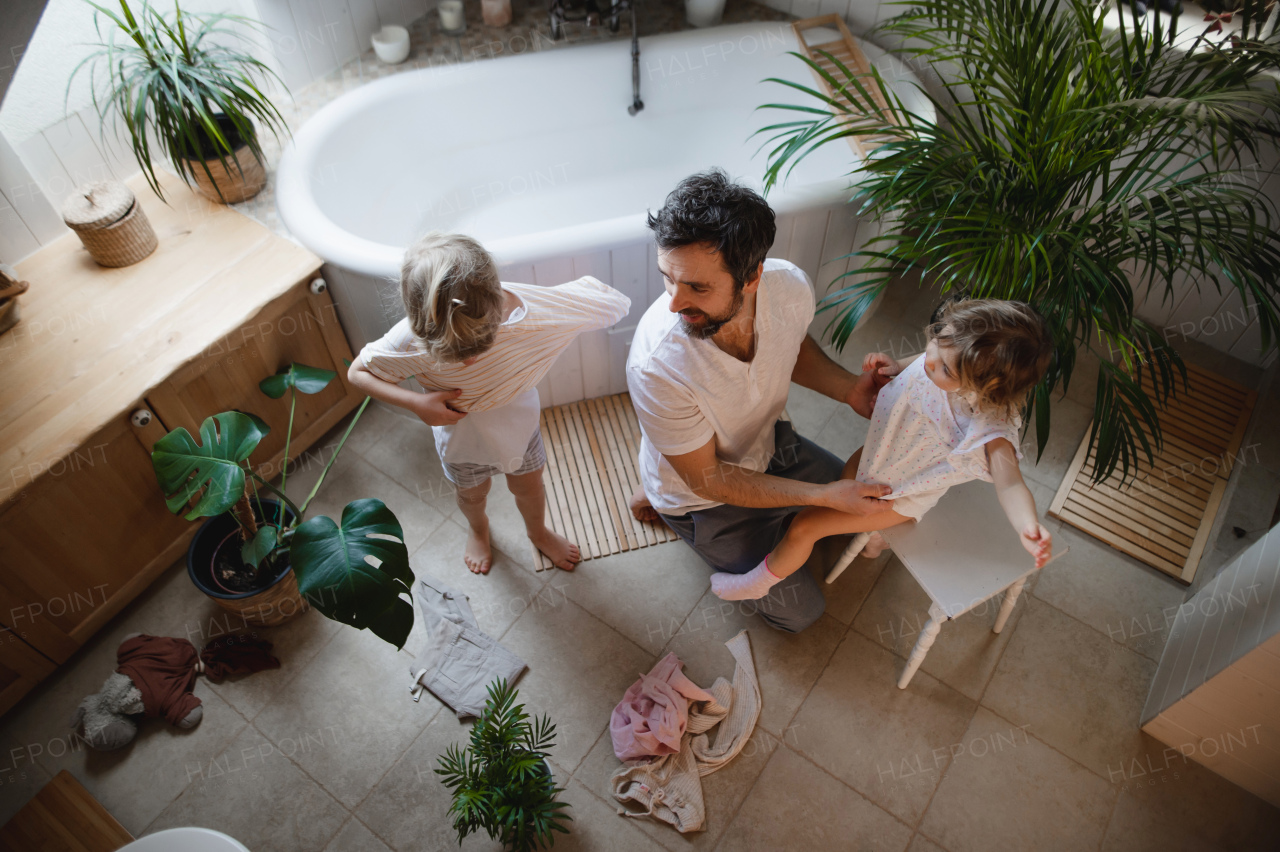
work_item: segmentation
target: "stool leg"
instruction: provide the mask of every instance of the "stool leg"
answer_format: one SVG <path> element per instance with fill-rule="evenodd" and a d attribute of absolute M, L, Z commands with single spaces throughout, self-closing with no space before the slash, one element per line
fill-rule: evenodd
<path fill-rule="evenodd" d="M 904 670 L 897 683 L 898 688 L 905 689 L 922 662 L 928 651 L 934 642 L 946 617 L 937 604 L 932 603 L 929 610 L 930 618 L 921 631 Z"/>
<path fill-rule="evenodd" d="M 827 574 L 825 580 L 827 584 L 833 583 L 852 562 L 863 549 L 869 540 L 871 534 L 863 532 L 856 535 Z"/>
<path fill-rule="evenodd" d="M 1010 585 L 1005 591 L 1003 601 L 995 624 L 993 628 L 994 633 L 999 634 L 1005 625 L 1025 584 L 1025 578 Z"/>

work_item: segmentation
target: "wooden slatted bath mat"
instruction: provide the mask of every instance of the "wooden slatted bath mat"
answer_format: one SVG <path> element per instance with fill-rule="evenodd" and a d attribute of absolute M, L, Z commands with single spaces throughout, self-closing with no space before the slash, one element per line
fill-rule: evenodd
<path fill-rule="evenodd" d="M 1088 433 L 1081 444 L 1048 513 L 1188 585 L 1193 580 L 1240 449 L 1257 393 L 1206 370 L 1187 364 L 1190 391 L 1178 385 L 1176 397 L 1159 414 L 1164 443 L 1151 465 L 1143 459 L 1128 482 L 1122 484 L 1118 471 L 1096 486 L 1090 481 L 1094 468 Z M 1148 394 L 1155 394 L 1148 371 L 1143 372 L 1142 384 Z"/>
<path fill-rule="evenodd" d="M 664 523 L 646 524 L 635 519 L 629 509 L 629 499 L 639 485 L 637 462 L 641 432 L 629 395 L 625 393 L 544 409 L 541 415 L 541 429 L 547 456 L 545 483 L 550 527 L 579 545 L 583 561 L 678 539 Z M 550 560 L 534 548 L 534 564 L 540 572 L 554 567 Z"/>

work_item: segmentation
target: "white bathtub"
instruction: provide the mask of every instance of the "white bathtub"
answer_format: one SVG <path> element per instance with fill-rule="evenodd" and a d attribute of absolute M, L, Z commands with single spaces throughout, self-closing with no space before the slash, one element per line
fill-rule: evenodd
<path fill-rule="evenodd" d="M 625 110 L 631 101 L 631 46 L 624 40 L 399 73 L 336 98 L 303 126 L 284 155 L 278 173 L 277 202 L 282 219 L 298 240 L 322 257 L 345 332 L 355 352 L 384 333 L 402 314 L 396 281 L 404 248 L 425 229 L 460 231 L 478 238 L 499 259 L 503 279 L 550 285 L 590 273 L 627 293 L 634 303 L 630 315 L 612 329 L 584 336 L 557 364 L 540 389 L 544 406 L 625 390 L 623 366 L 632 327 L 661 288 L 645 218 L 682 177 L 715 165 L 759 189 L 766 164 L 756 129 L 785 119 L 783 112 L 755 110 L 762 102 L 801 102 L 801 94 L 761 80 L 778 76 L 813 86 L 809 68 L 786 52 L 797 48 L 790 25 L 758 22 L 641 39 L 641 95 L 646 108 L 633 118 Z M 848 146 L 832 144 L 808 157 L 768 200 L 778 214 L 778 236 L 770 256 L 789 258 L 808 272 L 821 295 L 847 264 L 834 259 L 865 243 L 871 226 L 861 228 L 847 203 L 854 156 Z M 866 43 L 867 55 L 893 83 L 910 110 L 930 109 L 902 64 Z"/>

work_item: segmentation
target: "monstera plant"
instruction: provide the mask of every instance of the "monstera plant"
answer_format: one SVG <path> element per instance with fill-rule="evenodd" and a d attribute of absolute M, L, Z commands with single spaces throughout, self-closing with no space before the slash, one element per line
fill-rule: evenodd
<path fill-rule="evenodd" d="M 198 441 L 184 428 L 176 428 L 154 444 L 151 461 L 171 513 L 186 511 L 185 519 L 208 518 L 188 556 L 188 568 L 198 587 L 229 610 L 253 613 L 244 601 L 275 587 L 292 571 L 300 597 L 331 619 L 371 632 L 400 649 L 413 625 L 413 609 L 407 599 L 414 581 L 401 526 L 392 512 L 378 499 L 359 499 L 347 504 L 338 523 L 326 516 L 306 517 L 306 512 L 369 401 L 366 397 L 304 502 L 299 506 L 286 495 L 287 465 L 278 488 L 255 471 L 248 459 L 271 428 L 254 414 L 235 411 L 220 412 L 203 420 Z M 317 394 L 335 378 L 335 372 L 292 363 L 285 370 L 260 382 L 261 391 L 276 400 L 290 393 L 290 414 L 283 458 L 288 459 L 298 393 Z M 272 492 L 279 500 L 266 500 L 260 491 Z"/>
<path fill-rule="evenodd" d="M 1051 393 L 1067 387 L 1079 362 L 1098 363 L 1091 443 L 1096 454 L 1094 478 L 1136 472 L 1162 443 L 1160 407 L 1189 382 L 1187 370 L 1161 328 L 1139 316 L 1143 305 L 1175 304 L 1187 287 L 1235 296 L 1256 319 L 1263 349 L 1273 347 L 1280 329 L 1280 218 L 1252 168 L 1280 137 L 1280 30 L 1271 29 L 1260 3 L 1246 2 L 1239 29 L 1227 39 L 1200 20 L 1154 11 L 1142 18 L 1124 3 L 1117 15 L 1095 0 L 909 0 L 871 36 L 897 45 L 908 66 L 934 68 L 944 82 L 941 91 L 925 91 L 933 111 L 924 115 L 908 109 L 879 72 L 861 77 L 830 56 L 835 72 L 797 53 L 835 94 L 785 80 L 773 80 L 804 96 L 800 104 L 768 104 L 788 119 L 762 129 L 770 147 L 765 186 L 776 184 L 813 149 L 856 136 L 872 151 L 856 165 L 853 200 L 862 215 L 886 224 L 880 236 L 855 254 L 849 275 L 823 302 L 833 312 L 832 339 L 840 347 L 884 288 L 923 274 L 945 292 L 1030 302 L 1045 316 L 1055 337 L 1056 358 L 1027 401 L 1027 423 L 1034 419 L 1041 452 L 1049 435 Z"/>

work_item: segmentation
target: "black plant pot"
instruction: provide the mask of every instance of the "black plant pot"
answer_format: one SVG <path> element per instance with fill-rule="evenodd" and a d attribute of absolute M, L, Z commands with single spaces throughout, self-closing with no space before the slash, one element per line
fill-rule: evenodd
<path fill-rule="evenodd" d="M 257 589 L 239 592 L 228 590 L 217 581 L 213 569 L 214 561 L 220 550 L 231 546 L 238 555 L 239 541 L 237 522 L 229 512 L 205 520 L 193 538 L 187 553 L 188 574 L 194 585 L 222 608 L 243 618 L 246 623 L 258 626 L 273 626 L 284 623 L 308 608 L 299 592 L 287 549 L 277 559 L 277 572 Z M 278 501 L 264 499 L 260 501 L 251 500 L 258 523 L 264 522 L 263 513 L 274 522 L 280 505 Z M 296 516 L 287 505 L 283 510 L 283 523 L 286 527 Z"/>

